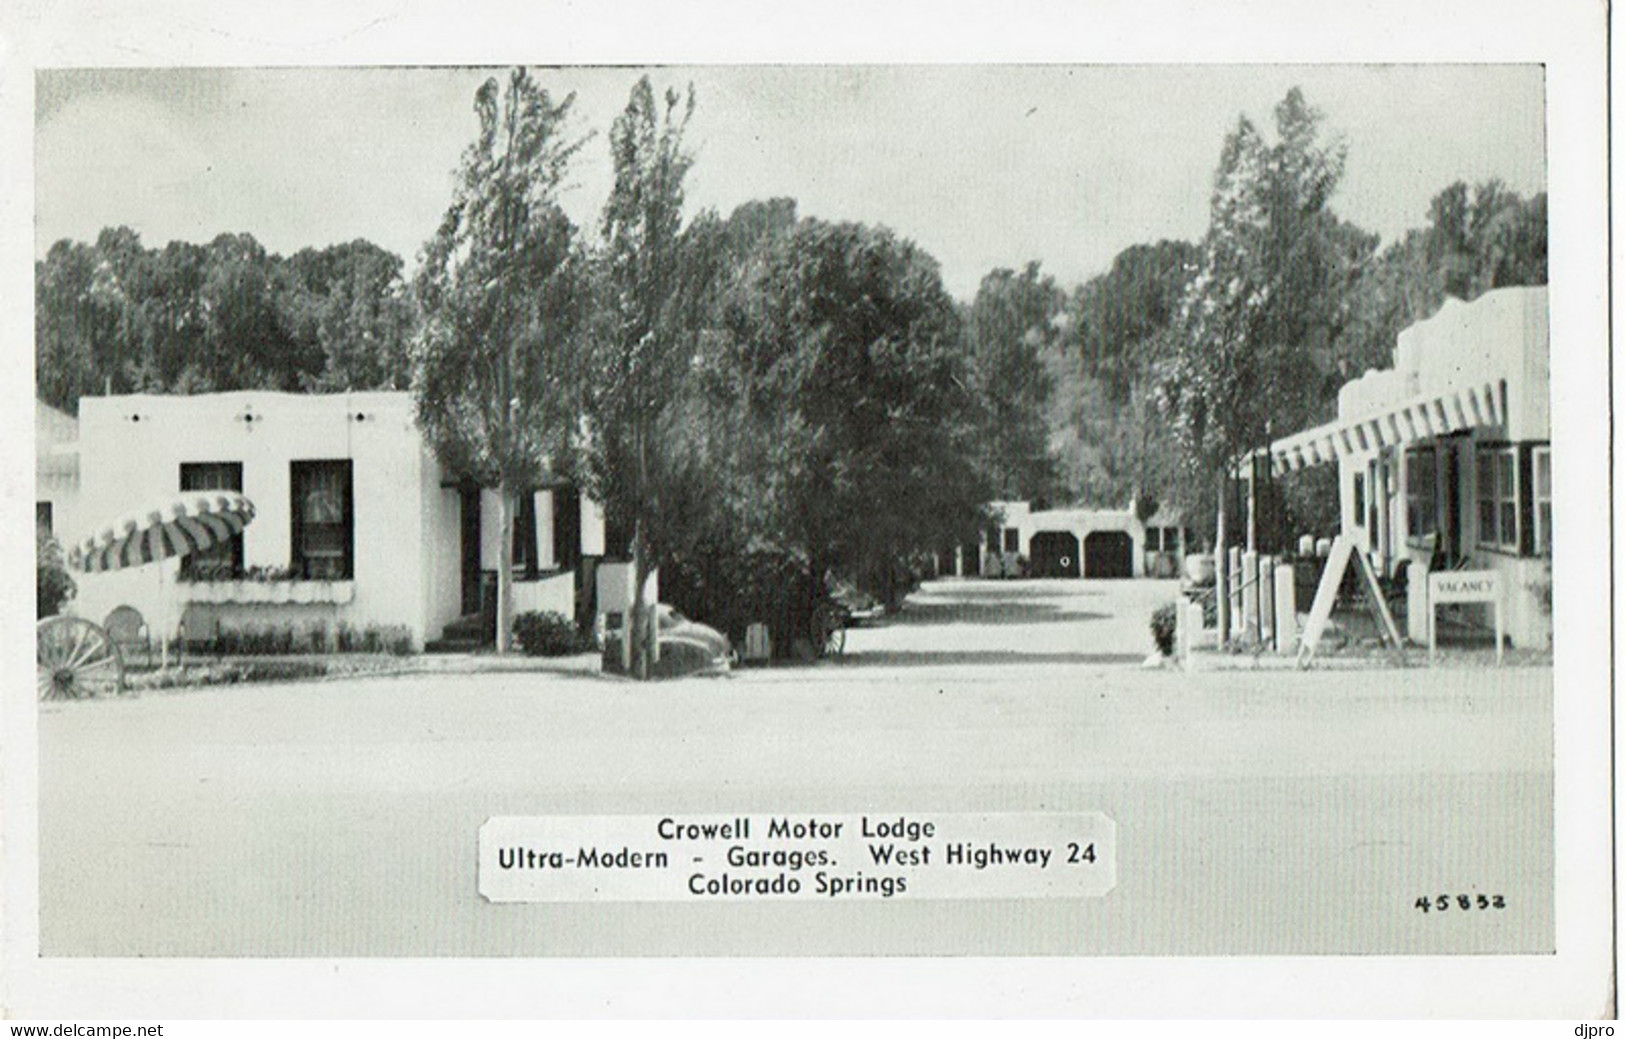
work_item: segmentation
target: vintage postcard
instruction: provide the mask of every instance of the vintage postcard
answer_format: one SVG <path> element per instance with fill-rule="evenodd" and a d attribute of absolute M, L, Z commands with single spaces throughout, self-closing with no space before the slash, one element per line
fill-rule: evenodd
<path fill-rule="evenodd" d="M 174 6 L 168 18 L 98 24 L 55 11 L 8 19 L 6 214 L 9 500 L 21 503 L 32 414 L 36 604 L 7 607 L 5 1014 L 22 1018 L 391 1015 L 387 993 L 449 980 L 444 1003 L 407 1000 L 424 1017 L 557 1014 L 1607 1017 L 1613 1014 L 1609 431 L 1603 12 L 1574 2 L 1555 10 L 1378 7 L 1296 28 L 1283 5 L 1020 13 L 885 10 L 785 45 L 815 14 L 752 30 L 743 9 L 570 12 L 308 14 L 308 23 Z"/>

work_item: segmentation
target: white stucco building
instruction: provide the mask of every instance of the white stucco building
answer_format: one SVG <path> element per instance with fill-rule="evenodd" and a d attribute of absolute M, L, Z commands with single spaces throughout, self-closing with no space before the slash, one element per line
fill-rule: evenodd
<path fill-rule="evenodd" d="M 1451 299 L 1438 313 L 1398 334 L 1392 368 L 1369 372 L 1341 388 L 1336 421 L 1275 442 L 1270 451 L 1277 471 L 1336 462 L 1339 470 L 1341 526 L 1385 573 L 1408 570 L 1412 638 L 1427 607 L 1425 574 L 1429 567 L 1498 571 L 1506 591 L 1507 631 L 1515 646 L 1550 646 L 1550 558 L 1553 537 L 1550 432 L 1550 354 L 1546 288 L 1527 287 L 1494 290 L 1469 303 Z"/>
<path fill-rule="evenodd" d="M 36 400 L 35 421 L 36 477 L 35 511 L 36 527 L 57 536 L 64 530 L 72 527 L 76 518 L 79 479 L 78 438 L 78 423 L 72 416 Z"/>
<path fill-rule="evenodd" d="M 407 629 L 417 649 L 488 605 L 500 548 L 496 495 L 447 474 L 415 427 L 411 395 L 399 391 L 318 395 L 245 391 L 191 396 L 134 395 L 80 399 L 76 441 L 41 442 L 37 454 L 37 496 L 36 514 L 48 503 L 55 535 L 67 546 L 127 512 L 184 490 L 239 489 L 256 504 L 256 517 L 239 538 L 202 556 L 113 573 L 74 574 L 79 590 L 71 611 L 98 621 L 119 604 L 138 608 L 157 632 L 183 622 L 188 640 L 206 641 L 221 630 L 279 626 Z M 605 551 L 601 512 L 572 488 L 557 485 L 524 495 L 515 524 L 516 608 L 575 614 L 581 566 Z M 63 457 L 76 460 L 71 490 Z"/>

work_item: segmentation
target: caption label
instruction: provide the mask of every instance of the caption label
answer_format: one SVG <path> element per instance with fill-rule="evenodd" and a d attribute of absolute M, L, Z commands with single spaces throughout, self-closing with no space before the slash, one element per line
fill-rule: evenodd
<path fill-rule="evenodd" d="M 1101 813 L 869 814 L 803 814 L 493 817 L 480 828 L 478 840 L 479 893 L 492 902 L 653 902 L 747 900 L 914 899 L 1030 899 L 1092 897 L 1106 894 L 1116 884 L 1115 824 Z"/>

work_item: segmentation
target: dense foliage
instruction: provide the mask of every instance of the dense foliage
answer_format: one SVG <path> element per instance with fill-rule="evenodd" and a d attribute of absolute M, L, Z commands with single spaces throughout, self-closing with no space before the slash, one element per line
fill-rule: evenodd
<path fill-rule="evenodd" d="M 1019 273 L 1009 269 L 994 270 L 983 278 L 966 320 L 966 344 L 977 370 L 986 435 L 980 439 L 979 462 L 997 499 L 1049 501 L 1055 497 L 1057 474 L 1047 413 L 1056 388 L 1056 377 L 1046 364 L 1046 356 L 1057 354 L 1064 328 L 1062 318 L 1063 294 L 1050 277 L 1041 275 L 1038 263 L 1030 263 Z"/>
<path fill-rule="evenodd" d="M 60 544 L 41 528 L 36 530 L 36 618 L 41 619 L 57 615 L 64 604 L 76 595 L 76 585 L 66 568 L 64 557 Z"/>
<path fill-rule="evenodd" d="M 204 246 L 175 241 L 160 249 L 146 248 L 134 232 L 123 227 L 105 229 L 93 244 L 60 240 L 36 266 L 36 393 L 42 401 L 74 414 L 80 396 L 107 393 L 190 393 L 248 389 L 312 390 L 405 388 L 411 375 L 406 349 L 414 318 L 400 258 L 365 241 L 302 250 L 288 258 L 269 254 L 248 234 L 223 234 Z"/>
<path fill-rule="evenodd" d="M 578 631 L 573 620 L 553 611 L 520 613 L 514 620 L 514 635 L 526 655 L 554 657 L 574 654 L 591 648 Z"/>

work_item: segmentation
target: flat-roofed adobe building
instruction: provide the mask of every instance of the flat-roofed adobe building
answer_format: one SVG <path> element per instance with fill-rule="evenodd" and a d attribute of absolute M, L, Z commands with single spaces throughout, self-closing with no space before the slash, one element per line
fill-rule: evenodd
<path fill-rule="evenodd" d="M 963 576 L 1012 577 L 1022 573 L 1035 577 L 1066 578 L 1124 578 L 1175 575 L 1189 540 L 1178 513 L 1165 507 L 1142 519 L 1133 503 L 1126 509 L 1049 508 L 1035 509 L 1025 500 L 990 503 L 1001 520 L 983 534 L 981 541 L 941 555 L 938 572 Z"/>
<path fill-rule="evenodd" d="M 74 574 L 79 590 L 72 611 L 97 622 L 118 605 L 133 605 L 153 624 L 166 617 L 184 618 L 187 639 L 205 642 L 223 629 L 404 628 L 416 649 L 441 636 L 448 626 L 489 609 L 501 540 L 496 495 L 446 472 L 415 426 L 412 397 L 402 392 L 308 394 L 246 391 L 186 396 L 136 395 L 81 398 L 77 434 L 77 488 L 70 517 L 58 517 L 55 534 L 68 545 L 130 511 L 183 491 L 221 489 L 242 491 L 256 504 L 256 517 L 238 538 L 198 556 L 112 573 Z M 514 526 L 516 611 L 553 610 L 574 617 L 582 565 L 605 551 L 601 512 L 572 486 L 554 484 L 522 495 Z"/>
<path fill-rule="evenodd" d="M 1341 387 L 1336 421 L 1274 442 L 1269 449 L 1276 472 L 1323 464 L 1338 465 L 1342 534 L 1353 539 L 1383 573 L 1407 570 L 1411 638 L 1425 638 L 1427 569 L 1440 567 L 1497 571 L 1505 590 L 1506 630 L 1514 645 L 1541 649 L 1551 645 L 1550 560 L 1553 533 L 1550 428 L 1550 357 L 1547 293 L 1543 286 L 1494 290 L 1469 303 L 1452 299 L 1436 314 L 1398 334 L 1392 368 L 1371 371 Z"/>

